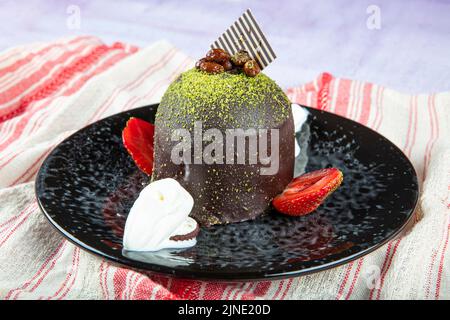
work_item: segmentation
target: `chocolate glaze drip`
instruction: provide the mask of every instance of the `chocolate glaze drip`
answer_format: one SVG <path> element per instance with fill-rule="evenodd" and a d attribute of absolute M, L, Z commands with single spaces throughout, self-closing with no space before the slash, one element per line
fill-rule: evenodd
<path fill-rule="evenodd" d="M 184 241 L 193 239 L 197 237 L 200 231 L 199 225 L 197 224 L 196 223 L 196 228 L 192 231 L 186 234 L 182 235 L 175 235 L 170 237 L 169 240 L 176 241 Z"/>

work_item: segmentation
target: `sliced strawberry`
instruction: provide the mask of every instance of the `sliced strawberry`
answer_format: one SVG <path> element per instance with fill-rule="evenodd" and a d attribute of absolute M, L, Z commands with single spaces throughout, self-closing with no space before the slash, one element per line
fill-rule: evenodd
<path fill-rule="evenodd" d="M 288 185 L 282 193 L 274 198 L 272 203 L 276 210 L 282 213 L 293 216 L 300 216 L 308 214 L 317 209 L 317 208 L 326 198 L 329 195 L 339 187 L 343 180 L 343 175 L 341 171 L 335 168 L 329 168 L 311 172 L 295 178 Z"/>
<path fill-rule="evenodd" d="M 140 119 L 132 117 L 127 122 L 122 134 L 123 143 L 125 147 L 137 166 L 148 175 L 151 175 L 153 168 L 153 163 L 154 157 L 153 153 L 154 149 L 153 147 L 154 139 L 154 125 L 150 123 Z"/>

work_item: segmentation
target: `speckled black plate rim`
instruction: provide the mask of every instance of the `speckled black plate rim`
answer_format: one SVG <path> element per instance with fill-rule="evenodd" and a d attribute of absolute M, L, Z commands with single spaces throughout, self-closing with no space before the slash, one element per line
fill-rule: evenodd
<path fill-rule="evenodd" d="M 175 278 L 183 279 L 226 282 L 247 281 L 276 280 L 308 275 L 338 267 L 358 259 L 368 254 L 373 252 L 398 236 L 411 222 L 417 208 L 420 190 L 417 190 L 413 208 L 401 226 L 389 236 L 371 247 L 346 257 L 316 266 L 305 269 L 298 269 L 298 267 L 287 267 L 284 271 L 268 272 L 236 272 L 234 271 L 226 272 L 214 270 L 212 273 L 209 269 L 195 271 L 180 269 L 175 269 L 170 267 L 123 258 L 112 256 L 94 248 L 81 241 L 68 232 L 52 219 L 42 204 L 38 196 L 38 183 L 35 183 L 35 194 L 39 208 L 53 227 L 73 244 L 88 252 L 116 263 L 121 264 L 133 269 L 141 270 L 147 273 L 151 273 L 168 276 Z M 409 159 L 401 149 L 384 136 L 368 127 L 364 126 L 367 129 L 373 132 L 402 154 L 412 170 L 417 181 L 417 172 Z M 130 110 L 112 115 L 86 126 L 67 137 L 63 142 L 70 139 L 74 136 L 96 124 L 105 120 L 130 111 Z M 329 113 L 337 117 L 342 121 L 346 121 L 363 127 L 363 125 L 355 121 L 348 119 L 336 114 L 301 105 L 301 106 L 313 112 Z M 58 145 L 49 153 L 42 163 L 35 180 L 36 182 L 41 175 L 44 165 L 58 147 Z M 152 107 L 157 107 L 159 103 L 150 105 L 136 108 L 136 109 Z"/>

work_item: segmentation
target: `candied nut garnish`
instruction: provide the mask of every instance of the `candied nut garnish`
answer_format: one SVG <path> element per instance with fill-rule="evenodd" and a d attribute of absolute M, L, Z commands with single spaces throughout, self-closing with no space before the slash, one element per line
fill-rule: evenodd
<path fill-rule="evenodd" d="M 258 74 L 259 74 L 261 70 L 258 64 L 255 60 L 250 60 L 245 63 L 243 68 L 244 72 L 247 76 L 254 77 Z"/>
<path fill-rule="evenodd" d="M 201 70 L 211 74 L 216 74 L 224 72 L 225 70 L 223 66 L 214 62 L 204 61 L 200 63 L 199 68 Z"/>
<path fill-rule="evenodd" d="M 198 70 L 200 67 L 200 65 L 201 63 L 206 61 L 206 58 L 202 58 L 200 59 L 196 62 L 195 66 Z"/>
<path fill-rule="evenodd" d="M 226 61 L 230 60 L 230 55 L 225 50 L 218 48 L 214 49 L 212 49 L 207 52 L 206 56 L 206 60 L 210 62 L 215 62 L 221 64 L 225 62 Z"/>
<path fill-rule="evenodd" d="M 224 68 L 225 71 L 229 71 L 233 69 L 233 65 L 230 60 L 226 60 L 225 62 L 221 63 L 221 64 Z"/>
<path fill-rule="evenodd" d="M 231 62 L 236 66 L 242 67 L 243 66 L 244 66 L 247 61 L 251 60 L 251 58 L 246 50 L 240 50 L 234 54 L 231 58 Z"/>

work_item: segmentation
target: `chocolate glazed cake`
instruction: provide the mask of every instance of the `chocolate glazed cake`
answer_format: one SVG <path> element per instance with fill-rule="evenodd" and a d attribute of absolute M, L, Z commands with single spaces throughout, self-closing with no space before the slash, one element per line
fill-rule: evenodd
<path fill-rule="evenodd" d="M 171 84 L 163 97 L 156 114 L 154 143 L 155 149 L 153 180 L 165 178 L 174 178 L 194 197 L 194 206 L 191 216 L 204 226 L 237 222 L 253 219 L 267 211 L 273 197 L 282 192 L 293 176 L 294 164 L 294 127 L 290 103 L 283 91 L 273 80 L 261 73 L 254 77 L 249 77 L 242 73 L 224 72 L 212 75 L 194 68 L 183 74 Z M 204 163 L 196 164 L 194 157 L 194 139 L 191 139 L 192 161 L 188 163 L 175 164 L 171 159 L 172 149 L 180 143 L 171 139 L 174 129 L 186 129 L 193 135 L 196 121 L 201 121 L 203 132 L 212 128 L 220 130 L 225 140 L 226 129 L 279 129 L 279 171 L 271 175 L 260 175 L 260 168 L 269 166 L 260 163 L 259 158 L 257 164 L 249 164 L 247 154 L 245 164 L 226 164 L 225 158 L 222 164 L 216 163 L 208 164 Z M 271 137 L 269 134 L 267 144 L 269 156 L 271 153 Z M 209 141 L 203 141 L 203 148 L 208 145 Z M 246 152 L 250 152 L 247 143 Z M 224 157 L 226 153 L 224 145 Z"/>

